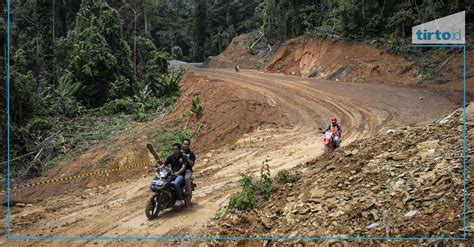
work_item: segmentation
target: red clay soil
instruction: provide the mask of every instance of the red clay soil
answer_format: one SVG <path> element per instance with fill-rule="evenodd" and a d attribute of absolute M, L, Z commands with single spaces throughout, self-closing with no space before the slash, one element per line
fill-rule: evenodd
<path fill-rule="evenodd" d="M 278 121 L 278 126 L 288 126 L 288 120 L 282 117 L 281 109 L 277 107 L 271 107 L 264 96 L 254 94 L 243 88 L 232 87 L 222 81 L 204 76 L 198 76 L 193 72 L 187 72 L 183 77 L 181 83 L 184 90 L 172 113 L 158 117 L 150 122 L 137 124 L 134 128 L 112 140 L 104 142 L 94 146 L 86 152 L 70 161 L 66 161 L 59 164 L 39 180 L 54 179 L 88 173 L 94 171 L 117 168 L 145 161 L 152 161 L 153 159 L 145 147 L 146 143 L 151 143 L 156 147 L 161 145 L 156 138 L 156 133 L 163 131 L 171 131 L 186 126 L 194 131 L 198 125 L 202 125 L 199 134 L 192 144 L 198 156 L 210 150 L 235 142 L 243 135 L 252 131 L 261 125 L 275 126 Z M 12 201 L 27 202 L 64 194 L 77 192 L 86 189 L 104 185 L 144 175 L 145 167 L 138 167 L 108 174 L 104 176 L 92 176 L 30 188 L 12 190 Z M 206 108 L 203 116 L 198 123 L 190 113 L 192 99 L 198 95 Z M 0 198 L 4 203 L 6 198 L 1 194 Z"/>
<path fill-rule="evenodd" d="M 262 58 L 257 55 L 252 55 L 249 51 L 247 44 L 249 41 L 257 39 L 254 34 L 243 34 L 234 38 L 224 51 L 220 55 L 208 58 L 208 60 L 204 62 L 204 67 L 209 68 L 233 68 L 237 64 L 244 69 L 259 69 L 264 62 Z"/>
<path fill-rule="evenodd" d="M 266 98 L 261 95 L 255 94 L 248 89 L 241 87 L 232 86 L 224 81 L 206 76 L 198 75 L 194 72 L 188 72 L 183 78 L 183 82 L 185 90 L 175 111 L 164 119 L 190 119 L 190 123 L 193 129 L 196 129 L 197 125 L 193 116 L 190 116 L 191 103 L 194 96 L 199 96 L 205 108 L 204 114 L 198 123 L 203 125 L 193 145 L 196 151 L 200 152 L 204 152 L 208 150 L 215 149 L 227 144 L 232 144 L 236 141 L 243 135 L 251 132 L 259 126 L 264 125 L 270 127 L 280 126 L 289 127 L 289 120 L 281 117 L 285 114 L 282 108 L 272 106 L 268 103 Z"/>
<path fill-rule="evenodd" d="M 373 82 L 403 85 L 414 85 L 422 81 L 421 66 L 414 61 L 392 55 L 373 44 L 363 43 L 351 43 L 303 37 L 299 37 L 288 41 L 263 65 L 262 70 L 266 72 L 325 79 L 347 82 Z M 432 80 L 422 84 L 430 86 L 450 82 L 450 85 L 441 87 L 459 91 L 464 89 L 457 82 L 462 81 L 464 69 L 464 59 L 462 52 L 457 51 L 435 50 L 431 56 L 442 57 L 440 64 L 435 68 L 437 72 Z M 468 80 L 474 76 L 473 50 L 466 50 L 466 76 Z"/>
<path fill-rule="evenodd" d="M 396 57 L 382 50 L 371 44 L 357 43 L 346 43 L 334 41 L 311 38 L 300 37 L 287 41 L 263 67 L 263 71 L 267 72 L 334 80 L 353 82 L 380 82 L 392 84 L 402 84 L 404 85 L 413 84 L 421 79 L 418 66 L 414 63 L 403 58 Z"/>

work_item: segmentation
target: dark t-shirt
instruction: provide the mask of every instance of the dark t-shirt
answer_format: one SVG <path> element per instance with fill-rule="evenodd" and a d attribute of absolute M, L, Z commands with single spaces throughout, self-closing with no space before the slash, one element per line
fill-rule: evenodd
<path fill-rule="evenodd" d="M 183 151 L 183 153 L 187 158 L 188 156 L 188 159 L 194 162 L 195 162 L 196 158 L 194 153 L 190 150 L 186 151 Z M 186 166 L 186 170 L 191 170 L 192 172 L 192 168 L 190 164 L 188 162 L 187 168 Z"/>
<path fill-rule="evenodd" d="M 180 153 L 179 157 L 177 157 L 173 154 L 167 157 L 167 158 L 164 163 L 165 167 L 166 166 L 169 164 L 171 164 L 171 170 L 176 173 L 177 172 L 181 169 L 182 165 L 189 166 L 188 159 L 186 156 Z"/>

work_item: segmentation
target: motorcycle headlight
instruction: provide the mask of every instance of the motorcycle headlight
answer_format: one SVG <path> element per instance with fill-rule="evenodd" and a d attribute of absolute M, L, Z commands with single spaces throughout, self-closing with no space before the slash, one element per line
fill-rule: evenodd
<path fill-rule="evenodd" d="M 166 177 L 168 172 L 165 170 L 161 170 L 160 169 L 159 174 L 161 178 L 165 178 Z"/>

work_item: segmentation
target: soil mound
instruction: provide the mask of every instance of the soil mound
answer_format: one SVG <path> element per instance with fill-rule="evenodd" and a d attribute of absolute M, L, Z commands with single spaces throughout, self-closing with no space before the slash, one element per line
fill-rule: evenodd
<path fill-rule="evenodd" d="M 263 49 L 263 50 L 254 52 L 255 54 L 251 53 L 248 47 L 248 43 L 258 39 L 257 35 L 250 33 L 252 34 L 243 34 L 235 37 L 227 47 L 220 55 L 216 56 L 210 57 L 203 63 L 202 67 L 207 68 L 234 68 L 234 66 L 238 64 L 242 69 L 258 69 L 264 64 L 264 59 L 268 52 L 268 50 Z"/>
<path fill-rule="evenodd" d="M 380 82 L 398 84 L 412 84 L 421 79 L 418 66 L 414 63 L 403 58 L 393 56 L 371 44 L 357 43 L 347 43 L 311 38 L 300 37 L 288 41 L 281 47 L 263 67 L 264 72 L 279 73 L 300 76 L 351 82 Z"/>

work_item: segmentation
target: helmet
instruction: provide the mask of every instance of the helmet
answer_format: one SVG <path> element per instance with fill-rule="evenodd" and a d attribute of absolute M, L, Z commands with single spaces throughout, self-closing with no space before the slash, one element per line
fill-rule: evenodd
<path fill-rule="evenodd" d="M 334 123 L 338 122 L 337 121 L 337 119 L 335 118 L 331 118 L 331 122 Z"/>

